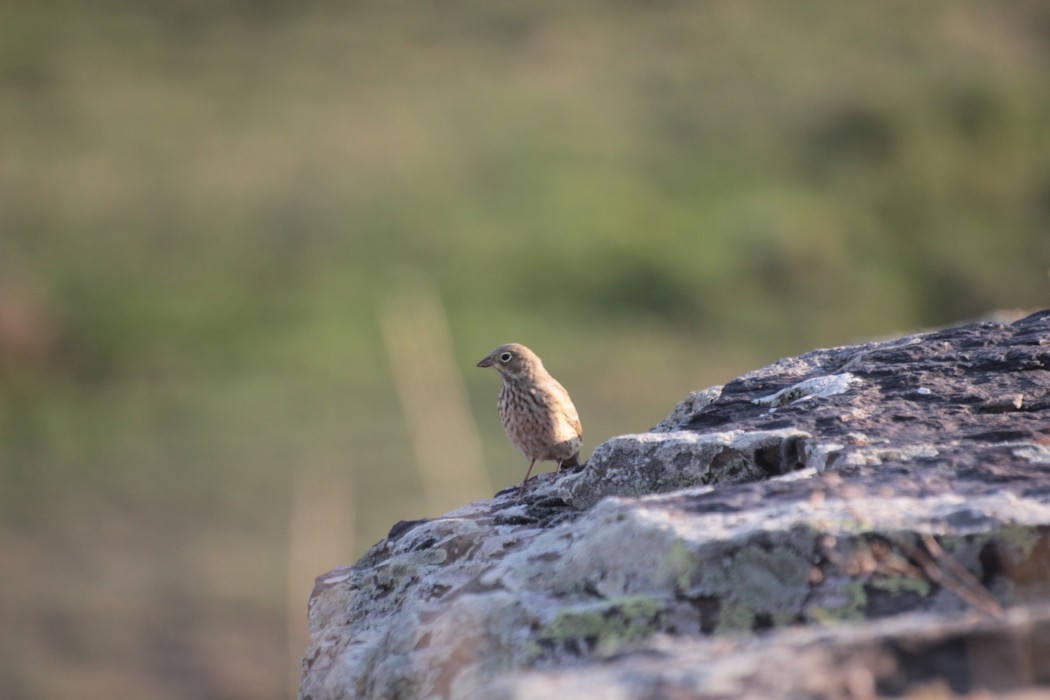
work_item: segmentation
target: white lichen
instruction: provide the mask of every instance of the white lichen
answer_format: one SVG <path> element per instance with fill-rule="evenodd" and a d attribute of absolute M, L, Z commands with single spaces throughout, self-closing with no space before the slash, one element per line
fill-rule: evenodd
<path fill-rule="evenodd" d="M 778 407 L 788 404 L 794 404 L 813 399 L 824 398 L 844 393 L 854 384 L 861 381 L 858 377 L 849 372 L 839 374 L 816 377 L 805 380 L 767 396 L 753 399 L 751 403 L 770 407 L 771 411 Z"/>

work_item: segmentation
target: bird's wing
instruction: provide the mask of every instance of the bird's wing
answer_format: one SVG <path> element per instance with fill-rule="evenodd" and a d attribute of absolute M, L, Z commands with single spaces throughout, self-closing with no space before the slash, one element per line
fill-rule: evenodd
<path fill-rule="evenodd" d="M 579 418 L 578 413 L 567 391 L 556 379 L 549 378 L 549 389 L 558 399 L 556 402 L 558 409 L 564 417 L 575 430 L 578 436 L 582 436 L 582 425 Z"/>

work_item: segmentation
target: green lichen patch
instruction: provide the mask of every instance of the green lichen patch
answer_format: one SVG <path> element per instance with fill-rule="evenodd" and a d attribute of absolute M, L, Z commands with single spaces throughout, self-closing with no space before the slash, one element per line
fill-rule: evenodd
<path fill-rule="evenodd" d="M 732 554 L 710 559 L 708 564 L 700 571 L 699 582 L 693 587 L 696 593 L 719 596 L 731 603 L 746 606 L 756 613 L 779 615 L 790 611 L 792 617 L 797 613 L 809 590 L 810 561 L 796 550 L 780 543 L 770 548 L 755 541 L 745 545 Z"/>
<path fill-rule="evenodd" d="M 1008 544 L 1013 550 L 1018 561 L 1029 559 L 1041 541 L 1046 540 L 1050 534 L 1050 528 L 1014 525 L 1002 528 L 995 533 L 996 538 Z"/>
<path fill-rule="evenodd" d="M 894 594 L 903 593 L 915 593 L 924 597 L 930 594 L 932 586 L 929 580 L 924 577 L 919 577 L 901 575 L 897 576 L 876 576 L 871 579 L 871 587 Z"/>
<path fill-rule="evenodd" d="M 677 591 L 681 592 L 688 588 L 691 576 L 700 564 L 700 558 L 681 540 L 676 540 L 668 550 L 666 555 L 657 570 L 657 580 L 666 578 L 675 582 Z"/>
<path fill-rule="evenodd" d="M 758 533 L 744 542 L 720 542 L 701 551 L 700 561 L 691 574 L 691 583 L 687 592 L 691 599 L 712 599 L 720 601 L 712 632 L 716 634 L 753 630 L 765 626 L 780 627 L 798 620 L 811 589 L 810 574 L 813 564 L 816 533 L 808 527 L 800 527 L 777 535 Z"/>
<path fill-rule="evenodd" d="M 868 602 L 868 598 L 864 580 L 849 580 L 837 588 L 838 594 L 835 599 L 828 601 L 825 605 L 811 607 L 807 612 L 808 617 L 819 624 L 833 624 L 845 622 L 857 622 L 865 619 L 865 610 Z"/>
<path fill-rule="evenodd" d="M 531 648 L 539 652 L 543 650 L 576 652 L 580 653 L 595 649 L 610 651 L 639 640 L 666 627 L 667 605 L 665 601 L 647 596 L 631 595 L 600 602 L 570 607 L 563 610 L 542 628 Z"/>
<path fill-rule="evenodd" d="M 737 632 L 750 632 L 754 627 L 756 619 L 755 611 L 747 605 L 737 602 L 725 602 L 720 609 L 718 617 L 718 623 L 714 631 L 716 635 Z"/>

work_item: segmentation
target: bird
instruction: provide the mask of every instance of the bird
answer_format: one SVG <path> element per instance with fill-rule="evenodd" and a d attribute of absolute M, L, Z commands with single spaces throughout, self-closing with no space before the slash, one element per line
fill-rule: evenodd
<path fill-rule="evenodd" d="M 553 461 L 558 463 L 557 474 L 565 466 L 579 466 L 578 458 L 582 440 L 582 426 L 576 409 L 566 389 L 548 373 L 539 357 L 525 345 L 509 343 L 498 347 L 476 365 L 481 368 L 494 368 L 501 376 L 502 382 L 497 405 L 504 429 L 509 439 L 530 462 L 519 492 L 523 494 L 536 461 Z"/>

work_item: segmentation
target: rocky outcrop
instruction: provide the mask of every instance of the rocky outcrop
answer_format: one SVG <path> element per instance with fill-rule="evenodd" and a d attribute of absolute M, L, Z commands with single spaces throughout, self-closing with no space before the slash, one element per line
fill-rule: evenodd
<path fill-rule="evenodd" d="M 877 697 L 931 687 L 944 694 L 1050 686 L 1050 310 L 1009 323 L 982 322 L 890 341 L 816 351 L 757 370 L 722 386 L 691 394 L 652 432 L 615 437 L 597 448 L 585 467 L 571 473 L 541 475 L 522 499 L 511 489 L 433 520 L 399 523 L 355 565 L 320 576 L 310 602 L 311 645 L 304 659 L 300 698 L 314 700 L 342 698 L 540 698 Z"/>

